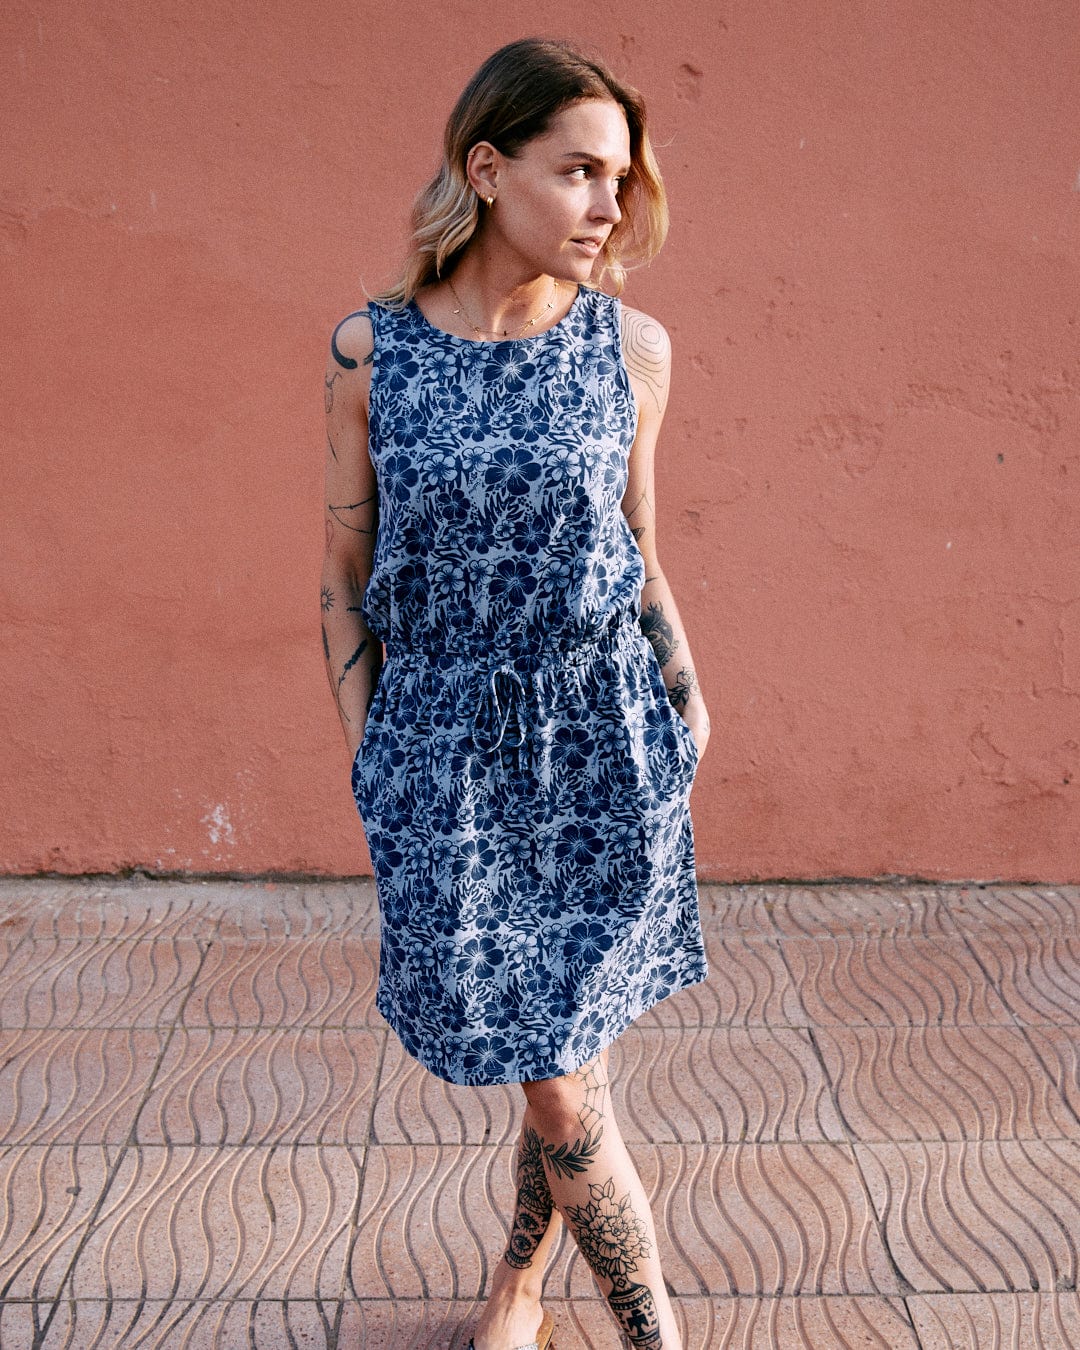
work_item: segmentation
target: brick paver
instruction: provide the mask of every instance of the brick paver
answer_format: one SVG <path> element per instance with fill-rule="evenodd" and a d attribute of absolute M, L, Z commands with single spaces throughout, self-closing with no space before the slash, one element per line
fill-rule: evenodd
<path fill-rule="evenodd" d="M 521 1100 L 517 1089 L 462 1090 L 434 1080 L 404 1054 L 373 1008 L 378 946 L 374 898 L 368 882 L 314 884 L 0 880 L 0 1348 L 27 1347 L 465 1347 L 487 1273 L 503 1242 Z M 865 1347 L 933 1350 L 1080 1346 L 1080 887 L 862 886 L 704 886 L 702 907 L 712 970 L 708 982 L 661 1005 L 625 1034 L 613 1057 L 616 1105 L 664 1231 L 666 1268 L 691 1350 Z M 584 1263 L 565 1242 L 547 1278 L 558 1350 L 618 1345 Z"/>

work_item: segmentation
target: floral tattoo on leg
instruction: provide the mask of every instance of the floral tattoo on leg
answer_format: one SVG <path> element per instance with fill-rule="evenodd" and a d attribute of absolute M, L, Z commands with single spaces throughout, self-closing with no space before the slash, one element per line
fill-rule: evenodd
<path fill-rule="evenodd" d="M 566 1216 L 578 1246 L 595 1275 L 608 1280 L 614 1286 L 606 1298 L 630 1344 L 643 1350 L 658 1350 L 662 1343 L 659 1320 L 654 1298 L 648 1286 L 632 1281 L 629 1277 L 649 1255 L 651 1248 L 645 1224 L 634 1212 L 629 1194 L 616 1201 L 613 1178 L 609 1178 L 603 1185 L 589 1184 L 590 1201 L 582 1206 L 567 1206 Z"/>

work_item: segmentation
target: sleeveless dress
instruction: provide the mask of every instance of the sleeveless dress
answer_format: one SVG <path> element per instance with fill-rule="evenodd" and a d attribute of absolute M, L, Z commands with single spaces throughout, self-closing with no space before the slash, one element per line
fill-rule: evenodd
<path fill-rule="evenodd" d="M 433 1073 L 453 1083 L 483 1085 L 556 1077 L 587 1063 L 657 1001 L 706 977 L 688 800 L 698 756 L 692 734 L 668 700 L 657 659 L 638 622 L 643 562 L 620 508 L 637 413 L 621 350 L 619 301 L 582 288 L 562 322 L 538 335 L 490 343 L 459 338 L 431 326 L 414 303 L 399 312 L 369 305 L 375 341 L 369 408 L 370 452 L 378 480 L 379 519 L 373 570 L 361 604 L 365 621 L 387 650 L 352 773 L 352 785 L 374 866 L 381 921 L 377 1006 L 408 1051 Z"/>

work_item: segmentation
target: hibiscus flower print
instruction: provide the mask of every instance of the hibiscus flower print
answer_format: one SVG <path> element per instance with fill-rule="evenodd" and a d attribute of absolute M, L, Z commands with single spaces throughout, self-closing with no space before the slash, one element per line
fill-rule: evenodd
<path fill-rule="evenodd" d="M 526 559 L 505 559 L 496 564 L 490 586 L 491 598 L 504 598 L 510 605 L 520 608 L 537 587 L 538 581 Z"/>
<path fill-rule="evenodd" d="M 504 961 L 504 954 L 495 939 L 485 935 L 465 939 L 458 950 L 456 960 L 456 970 L 459 977 L 472 977 L 480 980 L 491 979 Z"/>
<path fill-rule="evenodd" d="M 485 472 L 485 482 L 492 487 L 502 487 L 514 495 L 521 495 L 528 492 L 531 484 L 540 478 L 543 469 L 532 454 L 523 447 L 506 446 L 497 448 L 492 455 L 492 462 Z"/>
<path fill-rule="evenodd" d="M 574 923 L 569 929 L 564 945 L 564 952 L 568 961 L 579 961 L 592 965 L 614 946 L 614 937 L 602 922 L 596 919 Z"/>
<path fill-rule="evenodd" d="M 380 351 L 378 357 L 378 376 L 380 381 L 385 383 L 389 390 L 397 392 L 405 390 L 413 377 L 419 373 L 419 365 L 411 356 L 406 348 L 392 348 L 387 351 Z"/>
<path fill-rule="evenodd" d="M 489 359 L 483 366 L 482 377 L 485 383 L 497 383 L 506 393 L 515 393 L 523 390 L 535 373 L 535 366 L 514 343 L 499 343 L 492 348 Z"/>

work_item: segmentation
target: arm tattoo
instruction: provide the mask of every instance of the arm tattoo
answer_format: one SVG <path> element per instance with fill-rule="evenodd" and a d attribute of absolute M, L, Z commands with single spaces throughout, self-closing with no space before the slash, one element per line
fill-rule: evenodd
<path fill-rule="evenodd" d="M 324 613 L 333 608 L 334 600 L 334 593 L 328 586 L 324 585 L 321 587 L 320 600 L 321 608 Z"/>
<path fill-rule="evenodd" d="M 624 311 L 624 320 L 622 333 L 624 358 L 631 373 L 637 375 L 652 394 L 658 410 L 663 411 L 668 378 L 665 359 L 667 346 L 662 329 L 655 321 L 644 315 Z"/>
<path fill-rule="evenodd" d="M 321 629 L 326 671 L 331 691 L 340 717 L 346 722 L 351 722 L 341 703 L 340 692 L 340 682 L 335 685 L 331 664 L 330 649 L 325 624 L 321 624 Z"/>
<path fill-rule="evenodd" d="M 339 689 L 352 668 L 356 665 L 368 645 L 367 640 L 363 639 L 360 643 L 356 650 L 346 663 L 338 680 L 338 687 Z"/>
<path fill-rule="evenodd" d="M 679 644 L 674 635 L 672 626 L 665 616 L 662 605 L 658 603 L 650 603 L 640 620 L 641 628 L 652 646 L 661 667 L 665 666 L 675 653 Z"/>
<path fill-rule="evenodd" d="M 669 701 L 678 710 L 684 709 L 697 685 L 696 673 L 691 668 L 683 668 L 678 673 L 675 681 L 668 691 Z"/>
<path fill-rule="evenodd" d="M 335 372 L 332 377 L 325 378 L 325 412 L 328 414 L 332 411 L 334 402 L 334 391 L 333 387 L 334 383 L 340 376 L 340 372 Z"/>
<path fill-rule="evenodd" d="M 358 533 L 369 535 L 375 533 L 373 524 L 365 526 L 360 523 L 362 516 L 355 514 L 349 514 L 358 512 L 364 507 L 375 501 L 375 496 L 373 495 L 354 504 L 329 505 L 328 509 L 333 517 L 345 528 Z M 374 511 L 367 513 L 367 519 L 372 515 Z"/>
<path fill-rule="evenodd" d="M 327 446 L 334 460 L 337 461 L 338 457 L 331 438 L 327 434 Z"/>
<path fill-rule="evenodd" d="M 338 323 L 333 332 L 331 340 L 331 349 L 334 360 L 346 370 L 355 370 L 358 364 L 356 360 L 343 354 L 337 346 L 337 336 L 342 326 L 351 319 L 360 315 L 370 318 L 369 312 L 366 308 L 347 315 Z M 370 364 L 371 356 L 365 359 L 364 364 Z"/>
<path fill-rule="evenodd" d="M 652 514 L 652 504 L 648 497 L 647 493 L 643 491 L 633 506 L 623 512 L 629 524 L 635 515 L 644 506 Z M 635 541 L 639 541 L 647 531 L 647 525 L 635 526 L 631 523 L 631 532 Z"/>

